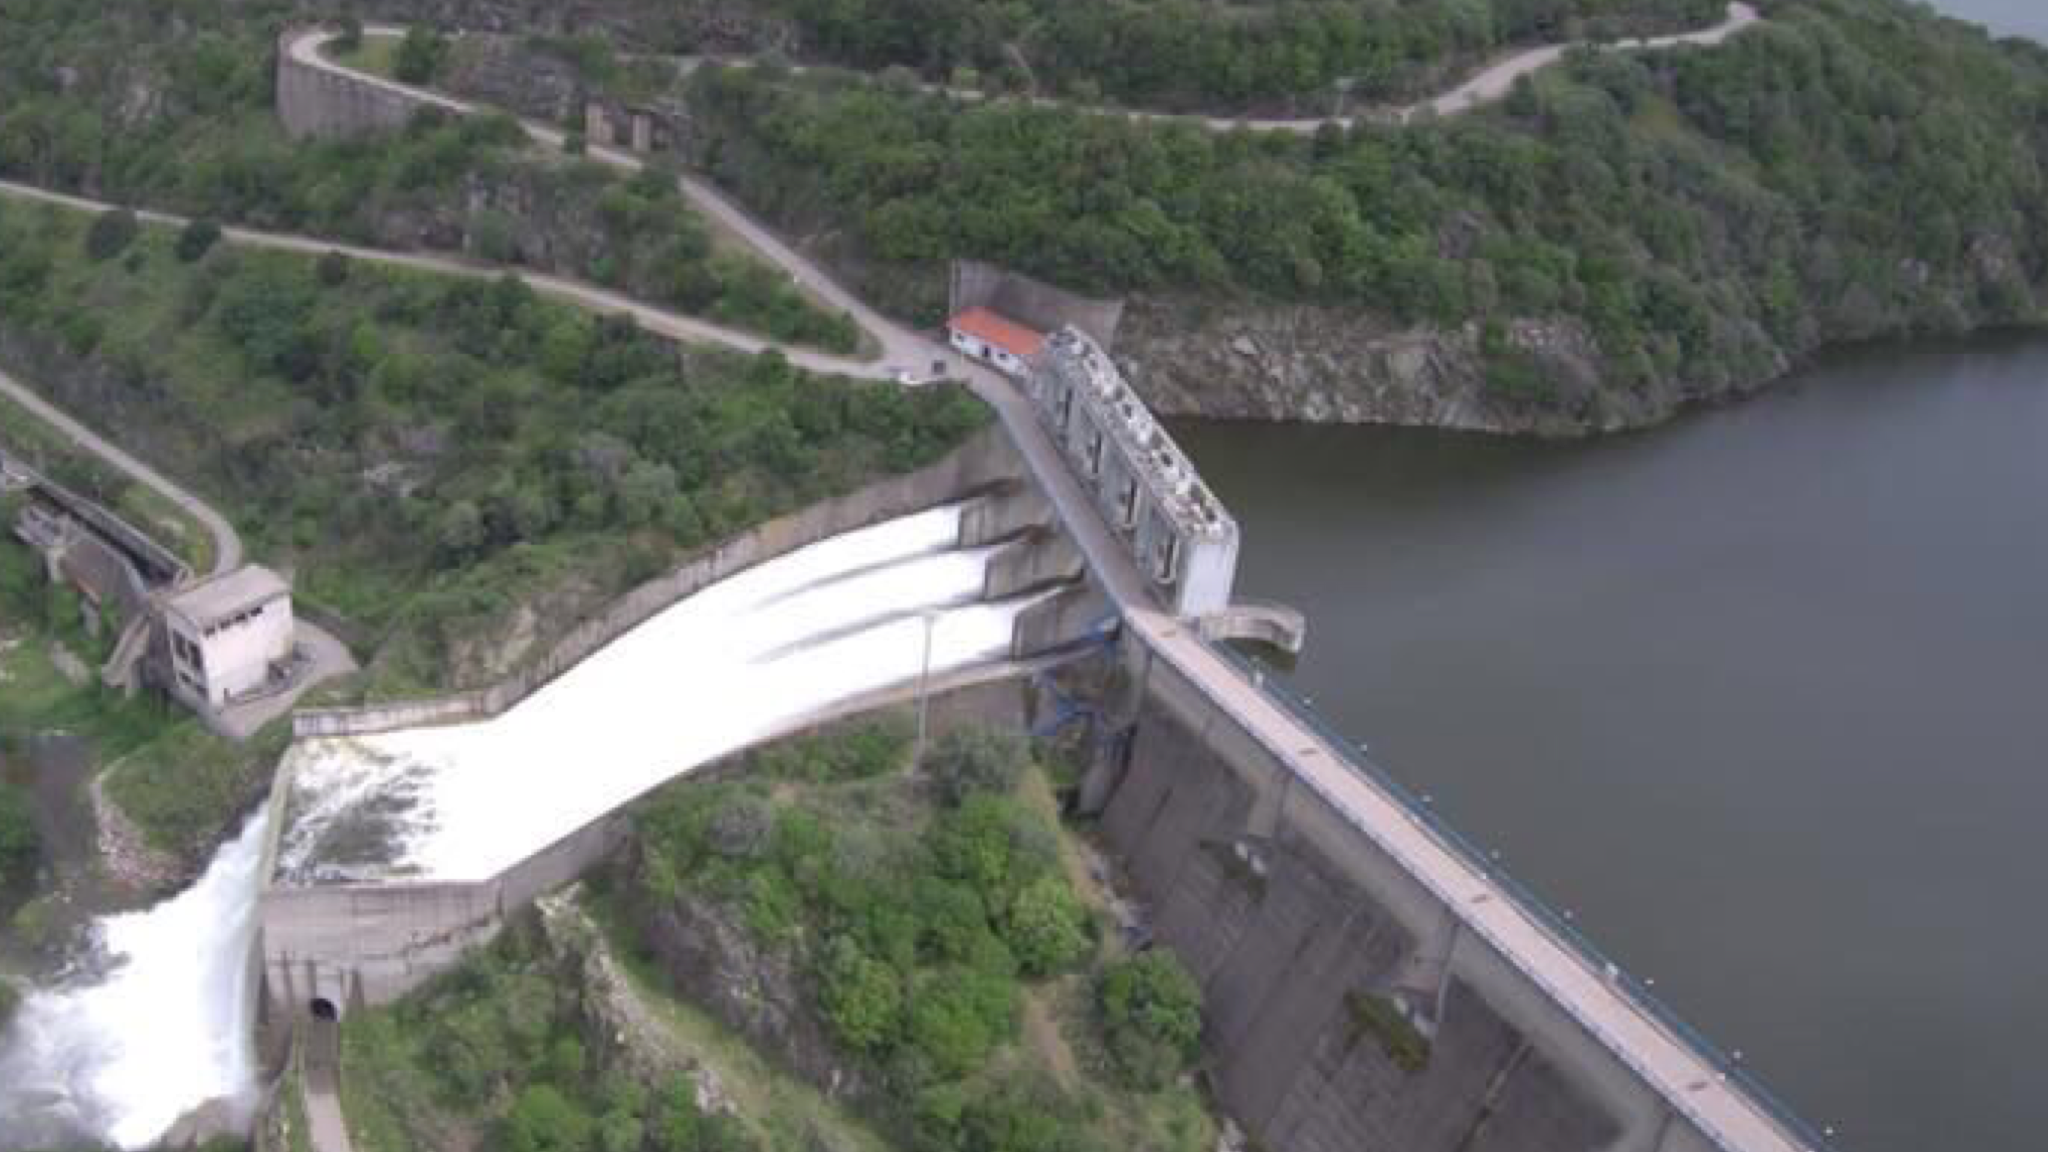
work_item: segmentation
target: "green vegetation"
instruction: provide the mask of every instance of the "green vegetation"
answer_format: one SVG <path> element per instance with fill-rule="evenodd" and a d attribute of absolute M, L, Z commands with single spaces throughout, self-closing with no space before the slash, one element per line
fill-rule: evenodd
<path fill-rule="evenodd" d="M 34 825 L 27 790 L 8 780 L 0 779 L 0 907 L 13 897 L 25 892 L 33 886 L 41 859 L 40 841 Z"/>
<path fill-rule="evenodd" d="M 919 775 L 873 771 L 877 761 L 907 759 L 907 732 L 892 726 L 843 729 L 831 738 L 758 753 L 728 782 L 673 785 L 644 805 L 621 899 L 629 922 L 650 924 L 679 902 L 738 925 L 764 953 L 786 956 L 815 999 L 796 1008 L 817 1019 L 839 1056 L 856 1067 L 854 1101 L 884 1132 L 916 1150 L 977 1152 L 1201 1147 L 1207 1132 L 1179 1079 L 1199 1029 L 1199 998 L 1186 974 L 1164 958 L 1119 962 L 1062 862 L 1061 831 L 1017 785 L 1040 776 L 1021 740 L 981 730 L 938 740 Z M 1117 1066 L 1147 1047 L 1160 1056 L 1118 1088 L 1074 1071 L 1085 1053 Z M 846 743 L 869 749 L 851 765 L 819 753 Z M 1085 988 L 1108 988 L 1102 1012 L 1087 1008 Z M 1056 1021 L 1027 1031 L 1022 1022 L 1034 1014 Z"/>
<path fill-rule="evenodd" d="M 1198 1052 L 1201 1028 L 1201 992 L 1183 965 L 1168 952 L 1151 951 L 1110 964 L 1098 982 L 1098 1002 L 1111 1049 L 1120 1070 L 1130 1082 L 1145 1088 L 1159 1088 L 1186 1069 Z"/>
<path fill-rule="evenodd" d="M 920 1152 L 1193 1152 L 1214 1146 L 1215 1134 L 1192 1087 L 1180 1082 L 1200 1028 L 1199 996 L 1188 974 L 1161 953 L 1126 959 L 1085 928 L 1086 949 L 1060 962 L 1061 975 L 1025 976 L 1015 957 L 1034 933 L 1011 914 L 1019 893 L 1061 887 L 1079 909 L 1091 902 L 1063 879 L 1059 829 L 1041 814 L 1042 778 L 1022 744 L 983 733 L 954 747 L 1013 748 L 1017 789 L 975 793 L 956 805 L 937 796 L 931 771 L 906 772 L 912 729 L 901 716 L 853 723 L 758 751 L 729 779 L 676 783 L 641 808 L 637 843 L 609 874 L 540 915 L 521 917 L 494 944 L 395 1006 L 353 1013 L 343 1022 L 343 1097 L 354 1141 L 368 1152 L 415 1152 L 457 1146 L 560 1152 L 810 1152 L 819 1147 Z M 795 1070 L 820 1066 L 787 1045 L 752 1045 L 710 1005 L 674 998 L 650 931 L 681 900 L 731 920 L 746 939 L 725 936 L 709 962 L 736 970 L 690 973 L 716 987 L 735 979 L 768 1001 L 792 1045 L 829 1044 L 830 1085 L 802 1083 Z M 1119 1075 L 1141 1049 L 1150 1055 L 1145 1074 Z M 724 1105 L 700 1108 L 698 1093 L 708 1081 Z M 663 1069 L 703 1069 L 685 1078 Z"/>
<path fill-rule="evenodd" d="M 408 84 L 425 85 L 433 82 L 446 62 L 448 47 L 448 40 L 437 31 L 424 25 L 416 25 L 407 30 L 396 50 L 391 73 L 397 79 Z"/>
<path fill-rule="evenodd" d="M 504 1148 L 516 1152 L 752 1152 L 760 1146 L 734 1117 L 703 1113 L 686 1078 L 647 1084 L 623 1067 L 611 1066 L 585 1045 L 590 1032 L 576 984 L 564 979 L 536 940 L 538 930 L 523 921 L 457 969 L 394 1007 L 351 1013 L 343 1026 L 343 1098 L 353 1140 L 368 1152 L 418 1152 L 449 1147 L 460 1132 L 469 1146 Z"/>
<path fill-rule="evenodd" d="M 632 180 L 603 165 L 541 154 L 512 120 L 424 113 L 403 131 L 347 140 L 288 140 L 272 111 L 271 39 L 286 20 L 282 6 L 194 0 L 168 5 L 136 0 L 82 6 L 36 0 L 0 0 L 7 36 L 0 39 L 0 175 L 203 217 L 390 247 L 442 247 L 585 278 L 781 340 L 843 352 L 856 351 L 860 334 L 848 316 L 818 307 L 766 264 L 712 244 L 705 224 L 661 171 Z M 390 38 L 364 37 L 356 53 L 376 71 L 382 53 L 417 82 L 431 79 L 448 52 L 445 39 L 424 31 L 395 49 Z M 113 216 L 96 222 L 95 257 L 106 260 L 133 235 L 132 218 Z M 59 62 L 74 74 L 63 86 L 50 75 Z"/>
<path fill-rule="evenodd" d="M 104 627 L 98 640 L 87 638 L 78 619 L 76 595 L 46 582 L 39 557 L 10 540 L 0 540 L 0 686 L 0 758 L 17 751 L 8 742 L 36 731 L 62 728 L 88 741 L 100 762 L 112 765 L 106 784 L 108 795 L 143 831 L 154 846 L 195 864 L 266 787 L 270 767 L 283 742 L 282 726 L 275 726 L 244 747 L 219 740 L 182 709 L 152 697 L 127 698 L 100 685 L 95 674 L 76 684 L 56 666 L 50 651 L 57 643 L 76 654 L 95 654 L 111 639 Z M 11 819 L 21 815 L 18 790 L 0 782 L 0 892 L 26 893 L 23 882 L 34 879 L 33 830 Z"/>
<path fill-rule="evenodd" d="M 119 409 L 81 413 L 205 491 L 237 494 L 223 503 L 250 529 L 252 553 L 295 569 L 298 597 L 346 618 L 364 638 L 396 637 L 383 653 L 372 686 L 402 692 L 495 673 L 485 658 L 469 661 L 459 646 L 519 604 L 550 590 L 573 589 L 588 609 L 700 547 L 765 518 L 938 458 L 987 417 L 964 392 L 815 379 L 772 356 L 684 355 L 619 319 L 601 319 L 538 299 L 518 282 L 433 277 L 221 245 L 191 264 L 177 259 L 175 232 L 145 227 L 123 260 L 96 264 L 84 256 L 85 216 L 59 210 L 0 206 L 0 326 L 48 354 L 36 377 L 57 391 L 87 363 L 129 384 Z"/>
<path fill-rule="evenodd" d="M 1577 54 L 1485 113 L 1404 127 L 1369 125 L 1313 135 L 1222 133 L 1031 106 L 959 103 L 885 85 L 737 70 L 699 73 L 691 105 L 705 162 L 751 206 L 793 226 L 839 234 L 884 287 L 922 272 L 934 287 L 943 261 L 964 254 L 1017 267 L 1081 290 L 1263 301 L 1314 303 L 1441 329 L 1477 323 L 1492 333 L 1494 396 L 1503 407 L 1562 408 L 1590 425 L 1640 411 L 1646 389 L 1667 397 L 1754 385 L 1827 343 L 2037 321 L 2048 248 L 2048 55 L 1885 0 L 1798 0 L 1774 6 L 1769 21 L 1711 51 Z M 1560 395 L 1550 373 L 1518 361 L 1508 322 L 1527 319 L 1587 335 L 1599 377 L 1589 395 Z"/>
<path fill-rule="evenodd" d="M 1244 108 L 1279 105 L 1327 108 L 1340 82 L 1360 101 L 1410 96 L 1510 45 L 1581 38 L 1605 39 L 1715 22 L 1724 10 L 1722 0 L 1461 0 L 1431 3 L 1260 0 L 1226 6 L 1183 0 L 1083 4 L 1046 0 L 999 4 L 965 0 L 770 0 L 797 21 L 809 47 L 837 61 L 869 69 L 906 65 L 935 80 L 962 80 L 961 69 L 1010 89 L 1028 85 L 1085 99 L 1104 96 L 1148 107 Z"/>
<path fill-rule="evenodd" d="M 1421 1071 L 1427 1064 L 1430 1053 L 1430 1043 L 1393 1001 L 1385 996 L 1357 990 L 1346 993 L 1344 1002 L 1351 1018 L 1354 1042 L 1363 1036 L 1371 1036 L 1378 1042 L 1391 1062 L 1402 1071 L 1411 1074 Z"/>

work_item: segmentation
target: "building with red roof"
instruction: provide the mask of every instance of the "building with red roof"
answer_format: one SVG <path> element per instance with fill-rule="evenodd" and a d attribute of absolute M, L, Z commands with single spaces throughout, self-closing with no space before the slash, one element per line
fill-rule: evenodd
<path fill-rule="evenodd" d="M 947 324 L 949 341 L 954 348 L 967 356 L 984 362 L 1013 377 L 1022 377 L 1027 361 L 1044 347 L 1045 335 L 1001 316 L 985 307 L 976 306 L 953 317 Z"/>

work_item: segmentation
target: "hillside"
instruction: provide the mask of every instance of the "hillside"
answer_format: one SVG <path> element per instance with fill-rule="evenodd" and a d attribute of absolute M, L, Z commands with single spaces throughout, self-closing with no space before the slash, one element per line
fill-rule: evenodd
<path fill-rule="evenodd" d="M 358 1145 L 372 1152 L 478 1147 L 676 1152 L 793 1152 L 895 1148 L 923 1152 L 1204 1152 L 1217 1146 L 1216 1127 L 1188 1076 L 1201 1024 L 1200 991 L 1165 952 L 1131 953 L 1117 932 L 1091 850 L 1057 822 L 1047 777 L 1008 730 L 969 728 L 948 733 L 914 766 L 908 717 L 888 714 L 751 753 L 718 780 L 677 781 L 639 806 L 634 840 L 592 889 L 544 901 L 537 921 L 396 1006 L 349 1016 L 343 1030 L 344 1097 Z"/>
<path fill-rule="evenodd" d="M 700 126 L 695 157 L 751 204 L 820 241 L 861 282 L 930 317 L 938 305 L 943 260 L 961 254 L 1007 263 L 1086 291 L 1129 294 L 1133 307 L 1119 351 L 1154 401 L 1168 410 L 1234 416 L 1380 421 L 1563 432 L 1655 423 L 1687 403 L 1756 389 L 1832 344 L 2038 322 L 2048 220 L 2042 173 L 2048 56 L 1888 1 L 1799 0 L 1773 6 L 1769 20 L 1718 48 L 1640 54 L 1578 53 L 1482 114 L 1403 127 L 1368 125 L 1301 138 L 1126 121 L 1055 108 L 960 103 L 884 85 L 736 71 L 699 74 L 691 94 Z"/>

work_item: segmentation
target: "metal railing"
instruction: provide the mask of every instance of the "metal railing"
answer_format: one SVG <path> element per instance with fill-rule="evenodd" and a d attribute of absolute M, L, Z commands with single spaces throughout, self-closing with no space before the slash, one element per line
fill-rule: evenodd
<path fill-rule="evenodd" d="M 1264 695 L 1322 738 L 1347 768 L 1370 781 L 1441 845 L 1495 885 L 1525 913 L 1629 1000 L 1632 1006 L 1696 1056 L 1812 1152 L 1836 1152 L 1832 1140 L 1771 1091 L 1753 1072 L 1690 1024 L 1590 940 L 1576 924 L 1502 867 L 1496 854 L 1488 853 L 1461 833 L 1438 812 L 1388 772 L 1357 752 L 1361 745 L 1337 729 L 1259 661 L 1219 642 L 1206 645 Z"/>

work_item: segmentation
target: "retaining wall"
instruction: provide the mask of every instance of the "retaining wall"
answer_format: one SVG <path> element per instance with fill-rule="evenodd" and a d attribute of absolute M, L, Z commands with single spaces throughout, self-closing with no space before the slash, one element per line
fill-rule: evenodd
<path fill-rule="evenodd" d="M 419 105 L 403 96 L 293 60 L 280 41 L 276 67 L 276 106 L 287 135 L 295 139 L 309 137 L 337 137 L 401 127 L 407 123 Z"/>
<path fill-rule="evenodd" d="M 1139 694 L 1130 738 L 1096 765 L 1083 795 L 1103 796 L 1102 829 L 1150 910 L 1155 937 L 1184 961 L 1204 987 L 1208 1011 L 1205 1044 L 1217 1098 L 1262 1146 L 1280 1152 L 1704 1152 L 1714 1146 L 1545 993 L 1472 932 L 1459 930 L 1452 910 L 1297 777 L 1289 765 L 1174 669 L 1139 649 L 1125 655 Z M 1353 1006 L 1354 995 L 1406 1006 L 1431 1045 L 1423 1067 L 1406 1072 Z"/>

